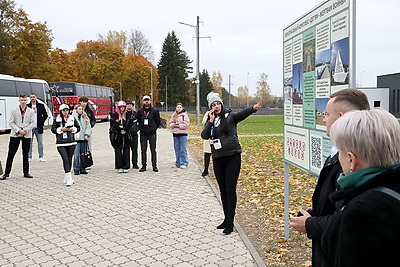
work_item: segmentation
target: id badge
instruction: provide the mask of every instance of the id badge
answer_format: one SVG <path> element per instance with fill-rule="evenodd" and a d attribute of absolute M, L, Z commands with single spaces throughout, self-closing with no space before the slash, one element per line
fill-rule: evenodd
<path fill-rule="evenodd" d="M 221 149 L 222 147 L 222 145 L 219 139 L 214 139 L 213 141 L 214 149 L 217 150 Z"/>
<path fill-rule="evenodd" d="M 67 139 L 68 137 L 67 132 L 63 132 L 63 139 Z"/>
<path fill-rule="evenodd" d="M 144 125 L 148 125 L 149 123 L 148 124 L 148 119 L 146 119 L 148 118 L 144 119 Z"/>

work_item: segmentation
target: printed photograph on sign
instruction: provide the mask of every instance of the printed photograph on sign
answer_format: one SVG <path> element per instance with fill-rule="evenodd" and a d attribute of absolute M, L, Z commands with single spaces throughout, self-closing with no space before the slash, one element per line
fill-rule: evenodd
<path fill-rule="evenodd" d="M 309 72 L 314 70 L 315 68 L 315 39 L 313 39 L 303 44 L 303 72 Z"/>
<path fill-rule="evenodd" d="M 293 65 L 292 88 L 293 88 L 292 99 L 293 104 L 302 104 L 303 102 L 303 63 L 301 62 Z"/>
<path fill-rule="evenodd" d="M 316 53 L 316 78 L 317 80 L 322 79 L 326 79 L 330 78 L 330 64 L 331 58 L 330 49 L 328 49 L 326 50 L 320 51 Z"/>
<path fill-rule="evenodd" d="M 331 86 L 348 84 L 349 80 L 349 38 L 344 38 L 346 39 L 339 40 L 331 44 L 331 59 L 330 63 L 331 71 Z"/>
<path fill-rule="evenodd" d="M 329 100 L 329 98 L 316 98 L 316 129 L 325 131 L 326 129 L 325 123 L 323 121 L 324 117 L 325 119 L 326 111 L 326 107 L 327 103 Z"/>
<path fill-rule="evenodd" d="M 287 103 L 292 103 L 292 77 L 288 78 L 284 78 L 284 102 Z"/>

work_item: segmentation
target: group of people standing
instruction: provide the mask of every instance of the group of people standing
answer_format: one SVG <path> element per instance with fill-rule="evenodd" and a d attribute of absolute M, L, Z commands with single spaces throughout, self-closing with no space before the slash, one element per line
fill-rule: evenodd
<path fill-rule="evenodd" d="M 132 150 L 132 168 L 143 172 L 147 170 L 147 147 L 150 145 L 152 169 L 154 172 L 158 172 L 156 147 L 157 137 L 156 132 L 159 127 L 161 120 L 159 112 L 156 108 L 152 107 L 150 96 L 146 95 L 142 97 L 143 106 L 136 112 L 134 109 L 134 103 L 130 100 L 125 101 L 121 100 L 117 103 L 115 113 L 111 114 L 109 134 L 110 142 L 114 149 L 115 159 L 115 170 L 119 173 L 127 173 L 130 168 L 130 154 Z M 141 168 L 139 170 L 138 162 L 138 133 L 140 130 L 141 162 Z"/>

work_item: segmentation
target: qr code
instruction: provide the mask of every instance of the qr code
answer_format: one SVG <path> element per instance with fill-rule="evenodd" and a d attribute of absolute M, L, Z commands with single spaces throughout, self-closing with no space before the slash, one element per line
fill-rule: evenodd
<path fill-rule="evenodd" d="M 322 144 L 322 139 L 319 137 L 317 137 L 311 136 L 311 165 L 316 168 L 321 169 L 321 154 L 322 156 L 321 150 Z"/>

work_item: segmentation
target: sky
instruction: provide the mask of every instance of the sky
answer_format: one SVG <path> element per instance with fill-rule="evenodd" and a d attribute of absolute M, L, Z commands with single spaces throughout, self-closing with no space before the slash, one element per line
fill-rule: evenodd
<path fill-rule="evenodd" d="M 201 1 L 187 0 L 84 0 L 15 0 L 17 7 L 22 7 L 33 22 L 46 22 L 53 35 L 52 46 L 69 51 L 75 50 L 77 42 L 98 39 L 98 34 L 106 35 L 108 31 L 127 31 L 140 29 L 148 40 L 155 54 L 154 65 L 158 64 L 163 43 L 168 33 L 174 31 L 181 43 L 181 47 L 193 62 L 192 67 L 196 69 L 196 51 L 195 28 L 180 24 L 180 22 L 195 26 L 197 16 L 200 16 L 200 70 L 206 69 L 211 77 L 213 71 L 220 72 L 224 80 L 222 86 L 236 96 L 238 87 L 248 85 L 251 96 L 255 94 L 260 74 L 267 73 L 272 95 L 282 96 L 283 88 L 283 29 L 324 1 L 318 0 L 282 0 L 278 1 L 260 0 L 205 0 Z M 376 87 L 376 76 L 400 72 L 400 64 L 398 19 L 400 8 L 400 0 L 356 0 L 356 80 L 358 85 L 364 87 Z"/>

